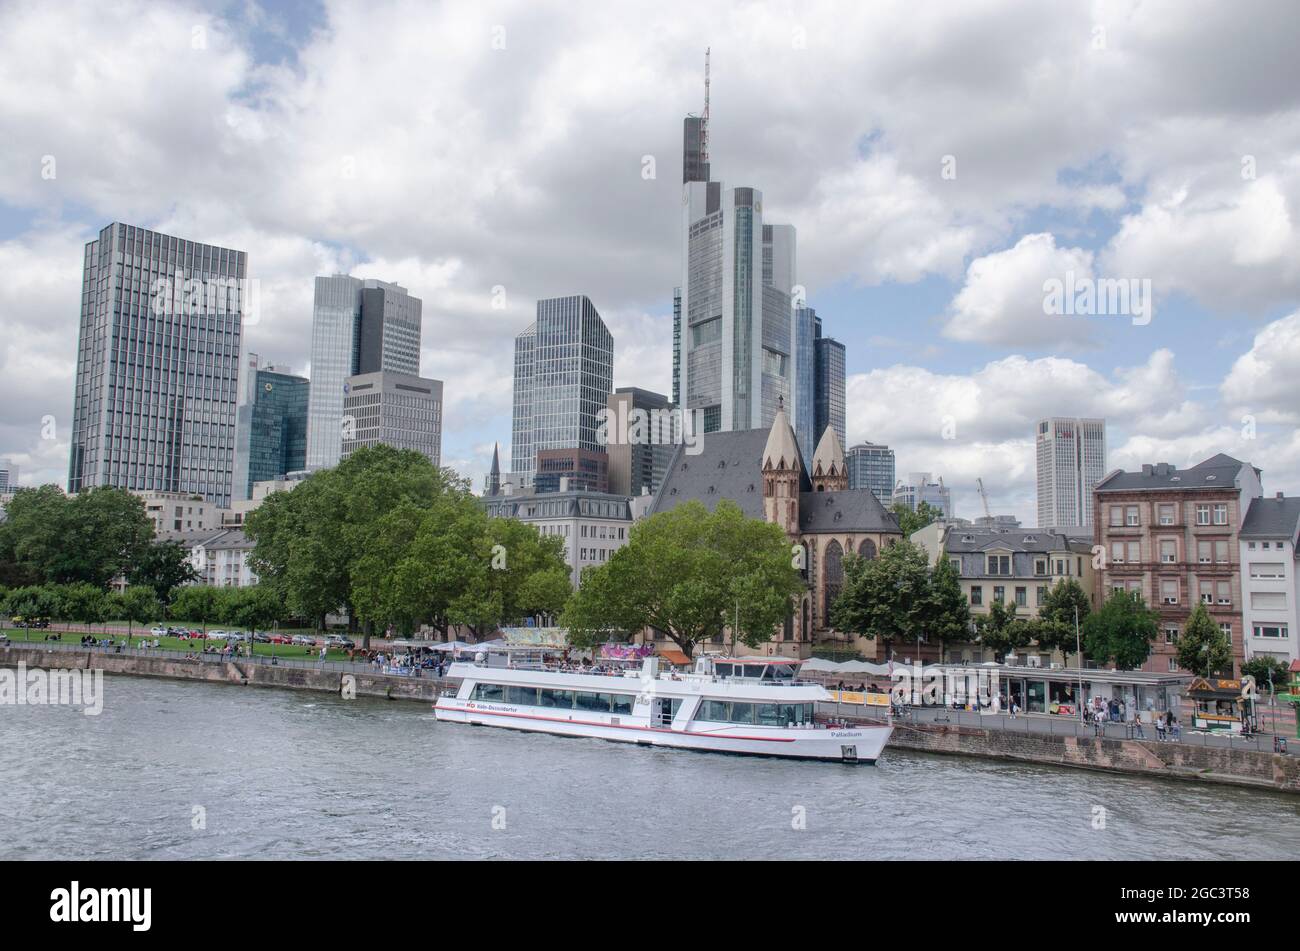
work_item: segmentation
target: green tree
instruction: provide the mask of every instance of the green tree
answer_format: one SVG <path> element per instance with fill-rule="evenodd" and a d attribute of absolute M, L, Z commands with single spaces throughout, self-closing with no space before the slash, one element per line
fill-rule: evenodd
<path fill-rule="evenodd" d="M 612 636 L 653 628 L 663 632 L 690 658 L 697 645 L 738 626 L 734 639 L 753 648 L 769 640 L 790 616 L 794 599 L 805 587 L 792 559 L 790 543 L 777 525 L 746 517 L 737 504 L 724 499 L 712 512 L 696 500 L 654 515 L 632 527 L 627 544 L 613 553 L 608 562 L 585 570 L 582 583 L 567 601 L 561 620 L 575 646 L 594 647 Z"/>
<path fill-rule="evenodd" d="M 9 559 L 12 571 L 48 583 L 88 582 L 103 587 L 133 568 L 153 538 L 153 526 L 145 513 L 143 501 L 125 490 L 105 487 L 91 488 L 68 498 L 55 486 L 44 486 L 38 489 L 20 489 L 6 508 L 7 519 L 0 527 L 0 558 Z"/>
<path fill-rule="evenodd" d="M 1250 660 L 1242 663 L 1241 674 L 1253 676 L 1260 692 L 1284 692 L 1290 678 L 1289 666 L 1279 659 L 1265 655 L 1258 655 Z"/>
<path fill-rule="evenodd" d="M 166 608 L 170 603 L 175 589 L 198 580 L 199 575 L 190 560 L 189 550 L 177 541 L 161 541 L 146 547 L 127 575 L 130 584 L 145 585 L 152 587 L 160 603 Z"/>
<path fill-rule="evenodd" d="M 980 644 L 994 651 L 995 659 L 1001 662 L 1007 653 L 1029 645 L 1032 641 L 1037 628 L 1026 619 L 1017 618 L 1017 605 L 1013 602 L 1009 604 L 1001 600 L 994 600 L 989 606 L 988 614 L 975 615 L 975 627 Z"/>
<path fill-rule="evenodd" d="M 209 623 L 218 619 L 219 610 L 222 605 L 222 589 L 204 585 L 182 587 L 176 591 L 171 604 L 171 616 L 176 619 L 201 623 L 205 635 Z"/>
<path fill-rule="evenodd" d="M 86 581 L 66 586 L 62 598 L 62 612 L 67 618 L 84 624 L 88 632 L 93 624 L 102 624 L 107 620 L 110 608 L 110 597 L 104 590 Z"/>
<path fill-rule="evenodd" d="M 1151 645 L 1157 635 L 1159 618 L 1158 612 L 1148 607 L 1138 592 L 1115 591 L 1105 602 L 1099 610 L 1090 614 L 1083 628 L 1085 654 L 1090 658 L 1101 663 L 1113 662 L 1118 669 L 1133 669 L 1141 666 L 1150 655 Z"/>
<path fill-rule="evenodd" d="M 49 585 L 34 585 L 15 588 L 9 591 L 5 599 L 4 612 L 13 619 L 21 618 L 24 624 L 48 621 L 59 613 L 62 606 L 59 588 Z"/>
<path fill-rule="evenodd" d="M 157 618 L 161 612 L 161 608 L 153 588 L 142 585 L 135 585 L 111 596 L 109 611 L 115 619 L 124 620 L 128 623 L 128 639 L 132 636 L 134 623 L 146 623 Z"/>
<path fill-rule="evenodd" d="M 1176 656 L 1179 666 L 1205 678 L 1214 672 L 1225 671 L 1230 675 L 1233 667 L 1231 640 L 1218 626 L 1205 609 L 1204 604 L 1197 604 L 1190 615 L 1176 645 Z"/>
<path fill-rule="evenodd" d="M 1091 612 L 1091 599 L 1080 583 L 1074 578 L 1062 578 L 1048 590 L 1045 600 L 1039 607 L 1037 623 L 1033 625 L 1034 639 L 1043 650 L 1060 650 L 1064 655 L 1075 651 L 1077 642 L 1081 644 L 1082 626 Z M 1076 640 L 1076 609 L 1079 627 L 1080 637 Z"/>
<path fill-rule="evenodd" d="M 900 544 L 886 546 L 876 559 L 846 558 L 844 564 L 845 578 L 841 593 L 832 606 L 830 617 L 832 626 L 838 630 L 884 641 L 887 655 L 895 642 L 909 643 L 928 638 L 935 620 L 935 610 L 930 581 L 931 573 L 928 556 L 924 549 L 904 539 Z"/>
<path fill-rule="evenodd" d="M 923 501 L 918 504 L 915 510 L 900 502 L 892 504 L 890 511 L 897 517 L 904 540 L 908 540 L 913 533 L 931 524 L 945 513 L 941 509 Z"/>
<path fill-rule="evenodd" d="M 231 624 L 236 628 L 252 633 L 275 624 L 282 617 L 283 607 L 277 594 L 270 588 L 255 585 L 247 587 L 227 589 L 227 593 L 221 604 L 223 622 Z"/>
<path fill-rule="evenodd" d="M 941 556 L 931 571 L 930 578 L 930 609 L 929 634 L 945 648 L 951 643 L 969 640 L 972 636 L 971 621 L 968 600 L 961 587 L 959 573 L 949 558 Z"/>

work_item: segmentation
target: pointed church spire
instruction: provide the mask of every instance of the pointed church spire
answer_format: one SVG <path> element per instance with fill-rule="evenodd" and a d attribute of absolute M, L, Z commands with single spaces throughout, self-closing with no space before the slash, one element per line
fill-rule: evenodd
<path fill-rule="evenodd" d="M 495 496 L 500 493 L 501 479 L 499 456 L 499 443 L 494 443 L 494 450 L 493 457 L 490 469 L 485 481 L 485 494 L 489 496 Z"/>
<path fill-rule="evenodd" d="M 795 436 L 781 401 L 772 425 L 763 455 L 761 467 L 765 470 L 770 468 L 780 470 L 801 468 L 800 457 Z"/>

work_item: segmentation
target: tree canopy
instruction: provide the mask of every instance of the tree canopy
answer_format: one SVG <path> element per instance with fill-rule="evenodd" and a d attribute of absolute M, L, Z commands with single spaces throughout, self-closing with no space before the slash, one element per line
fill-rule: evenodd
<path fill-rule="evenodd" d="M 1232 646 L 1230 637 L 1223 632 L 1205 609 L 1204 605 L 1198 603 L 1192 611 L 1176 644 L 1177 663 L 1182 667 L 1200 676 L 1207 676 L 1220 671 L 1231 674 L 1233 666 Z"/>
<path fill-rule="evenodd" d="M 1150 655 L 1151 645 L 1158 632 L 1158 613 L 1147 605 L 1138 592 L 1115 591 L 1106 601 L 1099 610 L 1090 614 L 1083 626 L 1084 650 L 1088 657 L 1102 663 L 1113 662 L 1118 669 L 1134 669 L 1140 667 Z"/>
<path fill-rule="evenodd" d="M 931 524 L 944 515 L 943 510 L 923 501 L 918 504 L 914 510 L 902 502 L 894 503 L 889 510 L 897 517 L 904 540 L 909 539 L 911 534 Z"/>
<path fill-rule="evenodd" d="M 723 499 L 711 513 L 701 502 L 691 501 L 632 526 L 627 544 L 614 552 L 606 563 L 585 569 L 581 587 L 569 599 L 561 619 L 574 646 L 594 647 L 606 640 L 652 627 L 664 633 L 690 658 L 701 643 L 731 631 L 732 640 L 754 648 L 772 638 L 791 616 L 794 599 L 805 587 L 794 561 L 789 541 L 777 525 L 746 517 L 735 503 Z"/>

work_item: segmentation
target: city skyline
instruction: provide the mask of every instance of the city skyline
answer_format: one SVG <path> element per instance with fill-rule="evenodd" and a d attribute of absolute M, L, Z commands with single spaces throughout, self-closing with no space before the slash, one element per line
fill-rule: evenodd
<path fill-rule="evenodd" d="M 132 175 L 78 128 L 131 128 L 131 116 L 110 100 L 71 96 L 57 56 L 31 62 L 14 38 L 36 19 L 83 50 L 121 45 L 127 21 L 102 11 L 6 10 L 7 60 L 72 107 L 7 117 L 17 133 L 1 148 L 15 171 L 0 191 L 0 261 L 17 279 L 0 290 L 10 342 L 0 394 L 0 452 L 18 464 L 23 485 L 65 480 L 72 426 L 72 333 L 82 290 L 67 274 L 87 241 L 114 219 L 245 251 L 262 286 L 261 319 L 246 328 L 248 346 L 298 374 L 307 369 L 311 274 L 343 273 L 398 281 L 424 300 L 428 325 L 419 373 L 447 382 L 445 461 L 479 484 L 496 441 L 508 443 L 509 395 L 502 356 L 535 301 L 580 286 L 597 301 L 619 345 L 613 383 L 671 393 L 671 288 L 680 281 L 681 113 L 699 109 L 702 46 L 713 47 L 713 110 L 709 151 L 729 181 L 761 183 L 773 217 L 799 226 L 799 279 L 848 351 L 846 446 L 866 440 L 895 447 L 899 470 L 942 472 L 959 512 L 981 512 L 974 479 L 983 476 L 993 509 L 1036 522 L 1033 422 L 1047 414 L 1106 418 L 1110 469 L 1164 460 L 1181 467 L 1220 450 L 1255 461 L 1279 488 L 1300 485 L 1300 440 L 1295 431 L 1300 359 L 1297 186 L 1294 84 L 1278 31 L 1246 31 L 1215 9 L 1181 27 L 1118 4 L 1103 11 L 1101 49 L 1091 13 L 1010 8 L 986 23 L 1057 51 L 1035 74 L 1028 59 L 981 85 L 980 32 L 963 38 L 935 14 L 914 11 L 898 34 L 899 10 L 810 12 L 796 25 L 768 12 L 745 34 L 692 11 L 670 36 L 626 29 L 606 17 L 556 19 L 569 44 L 596 57 L 591 65 L 637 62 L 642 72 L 609 67 L 616 80 L 589 91 L 562 65 L 537 60 L 523 27 L 493 50 L 490 22 L 450 25 L 436 14 L 380 4 L 369 22 L 409 24 L 412 38 L 452 28 L 484 37 L 463 43 L 467 69 L 491 65 L 491 82 L 471 87 L 448 75 L 429 79 L 458 116 L 494 104 L 495 127 L 470 126 L 463 141 L 447 144 L 444 120 L 407 101 L 385 106 L 384 118 L 433 149 L 381 136 L 358 147 L 335 135 L 321 108 L 285 112 L 304 83 L 318 83 L 336 105 L 375 88 L 349 73 L 345 37 L 357 15 L 335 8 L 288 32 L 203 14 L 207 47 L 191 48 L 193 16 L 168 11 L 132 28 L 199 59 L 179 67 L 173 54 L 136 58 L 130 68 L 193 119 L 179 139 L 152 130 Z M 1043 277 L 1071 270 L 1090 277 L 1152 278 L 1157 304 L 1150 324 L 1105 317 L 1044 318 Z M 1217 88 L 1179 67 L 1190 50 L 1228 34 L 1241 39 L 1225 52 L 1250 67 L 1241 87 Z M 238 146 L 218 163 L 201 148 L 180 163 L 180 144 L 213 136 L 212 116 L 230 116 Z M 547 82 L 580 92 L 540 119 L 510 105 Z M 238 93 L 256 69 L 296 63 L 306 75 L 264 75 L 257 103 Z M 402 45 L 372 82 L 400 84 L 415 62 Z M 1139 98 L 1107 63 L 1147 60 Z M 1024 117 L 1003 116 L 980 95 L 1027 101 Z M 867 91 L 851 108 L 829 93 L 848 81 Z M 1068 135 L 1025 134 L 1060 128 L 1060 115 L 1074 116 Z M 268 119 L 285 129 L 252 148 Z M 1126 110 L 1130 138 L 1104 117 Z M 1078 74 L 1089 80 L 1086 100 L 1069 86 Z M 418 151 L 428 169 L 404 160 Z"/>

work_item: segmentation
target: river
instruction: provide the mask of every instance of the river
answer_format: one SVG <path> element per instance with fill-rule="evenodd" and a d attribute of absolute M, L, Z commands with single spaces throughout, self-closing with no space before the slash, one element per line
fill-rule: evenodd
<path fill-rule="evenodd" d="M 1156 859 L 1291 858 L 1300 853 L 1300 798 L 1272 792 L 890 750 L 876 767 L 794 762 L 669 750 L 436 723 L 429 708 L 417 703 L 341 699 L 322 693 L 107 676 L 103 714 L 87 717 L 76 707 L 0 706 L 0 858 L 125 859 L 276 858 L 548 858 L 1055 859 Z"/>

